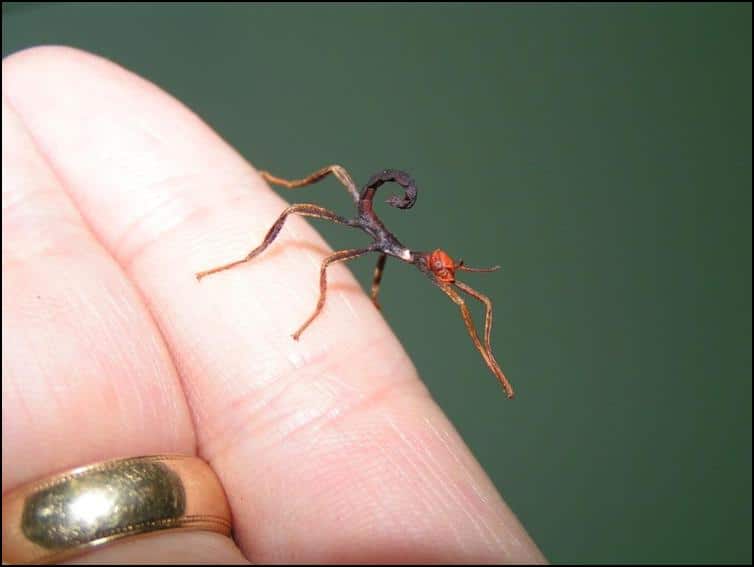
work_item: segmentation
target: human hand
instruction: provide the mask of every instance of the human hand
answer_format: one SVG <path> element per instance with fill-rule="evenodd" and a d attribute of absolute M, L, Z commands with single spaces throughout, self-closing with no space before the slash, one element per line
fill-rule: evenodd
<path fill-rule="evenodd" d="M 544 559 L 416 375 L 411 362 L 377 310 L 342 265 L 330 267 L 327 307 L 297 343 L 289 337 L 317 304 L 319 262 L 329 249 L 301 218 L 290 218 L 275 245 L 254 261 L 198 282 L 193 273 L 244 255 L 259 242 L 284 205 L 243 159 L 193 114 L 159 89 L 112 63 L 69 48 L 38 48 L 10 56 L 3 64 L 3 491 L 61 470 L 115 457 L 170 453 L 198 454 L 210 464 L 223 484 L 232 509 L 235 540 L 205 532 L 179 532 L 120 542 L 79 558 L 86 562 L 165 562 L 540 562 Z"/>

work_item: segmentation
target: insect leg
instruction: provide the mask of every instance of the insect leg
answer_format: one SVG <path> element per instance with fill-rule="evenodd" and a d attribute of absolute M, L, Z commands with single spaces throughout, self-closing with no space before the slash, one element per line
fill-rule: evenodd
<path fill-rule="evenodd" d="M 353 226 L 353 222 L 329 210 L 314 204 L 294 204 L 284 210 L 273 225 L 268 231 L 262 243 L 243 258 L 235 261 L 200 272 L 196 274 L 197 279 L 199 280 L 208 275 L 221 271 L 229 269 L 243 263 L 249 261 L 262 252 L 275 240 L 283 226 L 287 218 L 291 214 L 298 214 L 304 216 L 318 218 L 331 221 L 339 224 L 343 224 Z"/>
<path fill-rule="evenodd" d="M 486 309 L 485 328 L 484 338 L 487 350 L 491 355 L 491 332 L 493 316 L 492 315 L 492 301 L 485 295 L 481 293 L 462 282 L 456 280 L 455 285 L 465 292 L 478 300 L 484 304 Z"/>
<path fill-rule="evenodd" d="M 379 258 L 375 269 L 373 279 L 371 291 L 371 298 L 376 308 L 379 310 L 381 309 L 378 300 L 378 295 L 380 284 L 382 277 L 386 260 L 386 254 L 382 253 Z"/>
<path fill-rule="evenodd" d="M 373 251 L 372 247 L 362 249 L 351 249 L 338 251 L 324 259 L 321 265 L 320 274 L 320 295 L 315 310 L 307 320 L 292 336 L 294 340 L 299 340 L 300 336 L 303 332 L 321 312 L 324 306 L 326 298 L 327 282 L 326 271 L 329 265 L 333 263 L 352 259 Z"/>
<path fill-rule="evenodd" d="M 333 174 L 346 188 L 356 204 L 359 199 L 359 192 L 352 178 L 345 168 L 339 165 L 330 165 L 319 170 L 302 179 L 290 180 L 279 178 L 266 171 L 259 171 L 259 173 L 267 182 L 285 187 L 291 189 L 302 187 L 316 183 L 328 175 Z"/>
<path fill-rule="evenodd" d="M 472 288 L 460 282 L 455 282 L 462 290 L 485 303 L 486 309 L 485 338 L 485 345 L 482 345 L 473 322 L 470 312 L 463 298 L 449 285 L 444 284 L 439 286 L 442 291 L 451 298 L 452 301 L 458 305 L 461 311 L 462 317 L 468 332 L 475 346 L 481 354 L 487 365 L 500 382 L 508 398 L 512 398 L 514 394 L 513 388 L 500 368 L 492 353 L 490 343 L 490 337 L 492 322 L 492 305 L 489 299 Z"/>

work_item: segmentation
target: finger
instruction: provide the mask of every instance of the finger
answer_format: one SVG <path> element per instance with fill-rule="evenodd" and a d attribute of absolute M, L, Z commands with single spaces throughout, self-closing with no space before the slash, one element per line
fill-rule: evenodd
<path fill-rule="evenodd" d="M 116 457 L 163 453 L 192 453 L 196 447 L 191 417 L 168 352 L 146 308 L 117 264 L 93 237 L 19 119 L 4 99 L 2 113 L 3 143 L 3 166 L 2 269 L 3 273 L 2 484 L 4 493 L 23 483 L 74 467 Z M 93 553 L 88 560 L 149 561 L 164 559 L 207 560 L 238 563 L 244 558 L 229 538 L 197 532 L 171 535 L 124 543 Z"/>
<path fill-rule="evenodd" d="M 284 206 L 249 167 L 196 117 L 154 87 L 108 63 L 80 53 L 47 50 L 24 54 L 13 63 L 11 96 L 62 176 L 86 220 L 146 296 L 179 369 L 194 416 L 200 448 L 220 475 L 231 500 L 238 539 L 247 556 L 259 561 L 386 560 L 542 560 L 538 551 L 417 378 L 406 355 L 381 318 L 341 265 L 327 274 L 332 289 L 323 312 L 297 344 L 289 338 L 317 302 L 317 267 L 328 251 L 301 245 L 308 242 L 322 247 L 322 240 L 300 219 L 291 219 L 266 257 L 197 283 L 192 273 L 242 256 L 257 244 Z"/>
<path fill-rule="evenodd" d="M 149 314 L 116 263 L 91 234 L 13 110 L 3 100 L 3 215 L 2 219 L 3 323 L 3 490 L 55 471 L 117 456 L 170 451 L 191 451 L 195 443 L 190 415 L 168 353 Z"/>

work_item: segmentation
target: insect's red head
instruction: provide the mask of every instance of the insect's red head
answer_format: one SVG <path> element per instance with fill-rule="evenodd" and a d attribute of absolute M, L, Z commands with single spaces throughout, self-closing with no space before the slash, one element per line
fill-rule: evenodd
<path fill-rule="evenodd" d="M 455 273 L 456 265 L 453 259 L 444 251 L 440 249 L 437 249 L 429 254 L 429 268 L 437 279 L 444 283 L 451 283 L 455 282 Z"/>
<path fill-rule="evenodd" d="M 422 259 L 429 270 L 440 283 L 455 283 L 455 271 L 482 272 L 490 272 L 499 269 L 499 265 L 491 268 L 473 268 L 465 265 L 462 260 L 457 263 L 443 249 L 437 249 L 429 253 L 424 254 Z"/>

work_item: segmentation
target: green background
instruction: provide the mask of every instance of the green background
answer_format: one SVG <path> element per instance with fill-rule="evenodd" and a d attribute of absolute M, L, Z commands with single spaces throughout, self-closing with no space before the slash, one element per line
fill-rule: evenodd
<path fill-rule="evenodd" d="M 414 269 L 398 263 L 388 264 L 382 292 L 383 310 L 431 390 L 536 541 L 552 562 L 752 562 L 751 242 L 752 170 L 752 5 L 425 5 L 305 6 L 4 4 L 2 55 L 33 45 L 56 43 L 77 46 L 108 57 L 150 79 L 189 105 L 256 165 L 292 178 L 333 162 L 344 164 L 361 184 L 380 168 L 406 169 L 421 188 L 416 207 L 406 213 L 383 206 L 378 211 L 402 241 L 415 249 L 442 248 L 474 265 L 503 264 L 496 274 L 468 274 L 464 279 L 495 299 L 494 349 L 519 396 L 508 402 L 469 341 L 455 307 Z M 311 188 L 306 198 L 350 215 L 351 205 L 342 190 L 329 185 Z M 363 237 L 315 221 L 333 246 L 350 247 Z M 351 267 L 364 284 L 370 281 L 374 258 L 356 260 Z"/>

